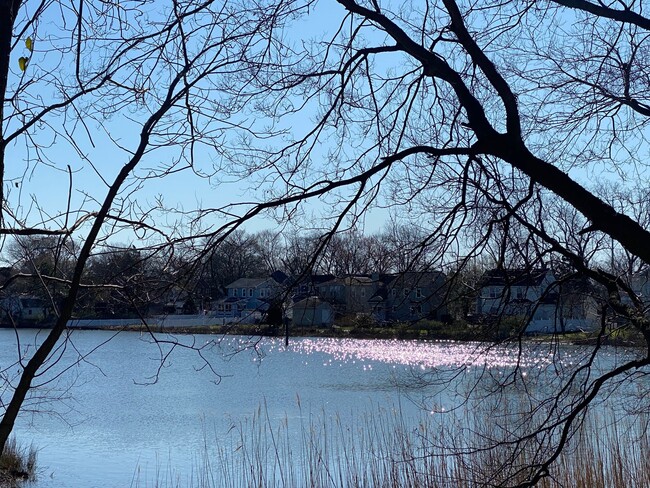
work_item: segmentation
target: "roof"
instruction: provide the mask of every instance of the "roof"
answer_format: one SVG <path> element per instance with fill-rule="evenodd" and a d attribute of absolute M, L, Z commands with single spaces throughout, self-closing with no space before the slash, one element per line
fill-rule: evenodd
<path fill-rule="evenodd" d="M 321 284 L 332 280 L 336 278 L 334 275 L 328 274 L 322 275 L 316 274 L 314 274 L 301 280 L 301 284 L 306 282 L 310 283 L 314 285 Z"/>
<path fill-rule="evenodd" d="M 423 271 L 421 272 L 414 271 L 410 272 L 406 272 L 393 275 L 393 279 L 387 283 L 392 287 L 400 286 L 402 287 L 406 286 L 410 287 L 425 286 L 435 283 L 441 284 L 440 282 L 445 280 L 446 278 L 445 274 L 440 271 Z"/>
<path fill-rule="evenodd" d="M 279 284 L 285 284 L 288 280 L 289 278 L 284 272 L 277 270 L 271 274 L 271 278 Z"/>
<path fill-rule="evenodd" d="M 226 286 L 226 288 L 254 288 L 261 285 L 270 280 L 270 278 L 240 278 Z"/>
<path fill-rule="evenodd" d="M 480 287 L 491 286 L 539 286 L 551 272 L 544 269 L 492 269 L 484 272 L 479 281 Z"/>
<path fill-rule="evenodd" d="M 368 301 L 373 302 L 383 301 L 387 299 L 388 297 L 388 291 L 385 286 L 381 286 L 368 300 Z"/>
<path fill-rule="evenodd" d="M 324 301 L 319 298 L 315 296 L 311 296 L 304 299 L 294 303 L 294 308 L 305 308 L 303 309 L 317 308 L 320 306 L 326 306 L 331 308 L 331 306 L 328 302 Z"/>
<path fill-rule="evenodd" d="M 42 299 L 38 298 L 28 297 L 24 297 L 26 298 L 20 298 L 21 303 L 23 307 L 28 308 L 37 308 L 44 307 L 45 303 Z"/>
<path fill-rule="evenodd" d="M 366 276 L 355 276 L 357 275 L 340 278 L 336 278 L 320 284 L 325 285 L 332 285 L 355 286 L 369 286 L 377 282 L 370 277 Z"/>

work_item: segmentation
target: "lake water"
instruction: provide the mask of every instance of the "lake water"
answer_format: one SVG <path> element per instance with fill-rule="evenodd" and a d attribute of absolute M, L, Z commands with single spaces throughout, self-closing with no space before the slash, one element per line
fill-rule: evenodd
<path fill-rule="evenodd" d="M 563 369 L 579 364 L 588 349 L 539 345 L 522 356 L 515 349 L 497 348 L 485 351 L 477 345 L 448 342 L 383 341 L 297 338 L 285 349 L 281 340 L 208 336 L 156 336 L 161 342 L 154 343 L 149 335 L 134 332 L 74 331 L 57 353 L 56 360 L 40 382 L 15 430 L 18 441 L 24 444 L 32 443 L 38 448 L 39 476 L 35 488 L 117 487 L 186 486 L 194 483 L 211 452 L 232 453 L 242 449 L 241 432 L 256 422 L 286 426 L 290 443 L 297 434 L 291 430 L 308 422 L 327 422 L 334 418 L 341 429 L 356 429 L 360 419 L 398 414 L 402 421 L 415 425 L 424 416 L 434 416 L 460 405 L 470 390 L 476 392 L 476 385 L 503 378 L 519 362 L 521 378 L 535 378 L 552 370 L 554 377 L 560 377 Z M 19 368 L 14 364 L 18 349 L 28 355 L 45 332 L 22 330 L 18 338 L 12 330 L 0 330 L 0 358 L 5 376 L 15 375 Z M 608 366 L 635 353 L 611 348 L 604 356 Z M 5 388 L 2 399 L 7 400 Z"/>

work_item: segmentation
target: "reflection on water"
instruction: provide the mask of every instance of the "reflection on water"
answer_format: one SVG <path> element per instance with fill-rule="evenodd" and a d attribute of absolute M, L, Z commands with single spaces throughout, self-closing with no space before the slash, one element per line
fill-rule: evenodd
<path fill-rule="evenodd" d="M 375 415 L 378 408 L 396 412 L 415 427 L 423 413 L 451 411 L 464 403 L 469 392 L 486 396 L 508 381 L 515 390 L 553 392 L 568 369 L 572 369 L 588 360 L 588 349 L 544 344 L 523 347 L 497 346 L 489 348 L 469 343 L 377 340 L 295 339 L 286 350 L 281 340 L 206 336 L 159 337 L 168 343 L 154 343 L 148 335 L 99 331 L 75 331 L 66 347 L 58 351 L 59 362 L 49 371 L 51 377 L 63 373 L 58 381 L 44 383 L 30 402 L 32 410 L 54 414 L 23 415 L 16 430 L 19 440 L 37 446 L 43 473 L 35 487 L 132 487 L 134 476 L 142 487 L 163 475 L 186 480 L 197 472 L 197 461 L 205 450 L 231 444 L 233 427 L 252 420 L 263 405 L 266 422 L 301 422 L 318 416 L 335 419 L 350 430 L 357 419 Z M 0 358 L 6 373 L 15 376 L 17 347 L 15 333 L 0 329 Z M 610 349 L 596 359 L 597 366 L 609 366 L 635 352 Z M 30 355 L 34 343 L 43 339 L 32 331 L 20 331 L 20 348 Z M 6 401 L 9 389 L 4 389 L 1 400 Z M 56 399 L 50 404 L 41 403 L 44 398 Z M 173 473 L 166 471 L 166 466 L 173 466 Z"/>
<path fill-rule="evenodd" d="M 497 368 L 508 368 L 518 364 L 522 367 L 536 366 L 549 364 L 553 358 L 551 353 L 545 356 L 541 354 L 520 356 L 516 347 L 496 346 L 489 348 L 479 344 L 448 341 L 434 342 L 425 342 L 390 340 L 320 339 L 306 339 L 294 342 L 292 349 L 301 354 L 327 353 L 330 357 L 325 365 L 360 362 L 380 362 L 389 364 L 424 368 L 458 367 L 467 366 Z M 372 364 L 366 366 L 371 368 Z"/>

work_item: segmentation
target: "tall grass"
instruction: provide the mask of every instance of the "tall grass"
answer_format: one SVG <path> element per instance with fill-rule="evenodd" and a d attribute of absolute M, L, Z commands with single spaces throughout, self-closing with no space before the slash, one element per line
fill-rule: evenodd
<path fill-rule="evenodd" d="M 349 421 L 343 422 L 339 416 L 310 416 L 298 421 L 298 443 L 291 435 L 292 425 L 287 417 L 275 426 L 263 408 L 254 418 L 233 428 L 231 443 L 219 446 L 211 467 L 220 483 L 200 486 L 256 487 L 291 487 L 295 486 L 322 487 L 453 487 L 506 486 L 525 481 L 531 474 L 528 467 L 538 462 L 538 448 L 533 446 L 516 449 L 506 444 L 483 450 L 469 447 L 484 445 L 491 425 L 488 419 L 477 417 L 473 428 L 468 430 L 481 439 L 459 439 L 452 428 L 441 426 L 439 421 L 425 418 L 414 424 L 406 420 L 398 409 L 379 410 L 375 415 L 362 417 L 351 427 Z M 640 424 L 623 426 L 619 423 L 602 424 L 598 418 L 591 417 L 553 466 L 547 479 L 538 486 L 545 487 L 559 486 L 599 488 L 628 488 L 634 486 L 650 486 L 650 461 L 647 457 L 649 436 Z"/>
<path fill-rule="evenodd" d="M 497 437 L 493 422 L 479 413 L 463 420 L 471 423 L 462 436 L 457 432 L 457 424 L 447 424 L 444 416 L 425 415 L 416 422 L 405 417 L 399 408 L 377 408 L 375 413 L 354 419 L 304 412 L 296 418 L 272 419 L 262 405 L 252 418 L 233 425 L 227 435 L 219 437 L 216 449 L 205 444 L 190 480 L 182 482 L 177 478 L 173 483 L 167 475 L 156 483 L 154 487 L 239 488 L 313 487 L 349 488 L 469 488 L 493 486 L 512 486 L 525 481 L 531 474 L 530 466 L 539 462 L 540 443 L 499 445 L 490 449 L 480 449 Z M 613 416 L 590 416 L 538 486 L 545 488 L 558 487 L 585 488 L 625 488 L 650 486 L 650 435 L 640 420 L 612 422 Z"/>
<path fill-rule="evenodd" d="M 37 450 L 32 446 L 26 448 L 20 447 L 17 443 L 16 439 L 12 437 L 5 445 L 3 452 L 0 455 L 0 488 L 12 488 L 21 486 L 25 481 L 34 481 L 36 470 Z"/>

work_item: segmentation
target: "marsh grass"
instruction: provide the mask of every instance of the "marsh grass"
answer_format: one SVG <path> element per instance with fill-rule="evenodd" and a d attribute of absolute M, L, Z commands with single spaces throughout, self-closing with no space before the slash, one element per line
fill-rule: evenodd
<path fill-rule="evenodd" d="M 355 418 L 307 412 L 291 418 L 271 418 L 263 404 L 252 417 L 232 425 L 227 434 L 218 436 L 216 448 L 206 438 L 190 478 L 184 481 L 165 475 L 152 485 L 157 488 L 182 487 L 211 488 L 291 488 L 296 487 L 339 488 L 471 488 L 489 486 L 512 486 L 525 481 L 531 474 L 530 467 L 539 462 L 539 445 L 503 444 L 486 449 L 498 437 L 490 418 L 479 414 L 463 420 L 467 424 L 463 434 L 459 434 L 457 424 L 448 423 L 444 414 L 425 414 L 419 419 L 405 418 L 399 408 L 377 408 L 374 414 Z M 614 422 L 614 413 L 589 417 L 551 468 L 548 477 L 537 485 L 543 488 L 560 487 L 583 488 L 625 488 L 650 486 L 650 438 L 643 419 L 624 418 Z"/>
<path fill-rule="evenodd" d="M 474 425 L 468 431 L 478 437 L 460 440 L 453 430 L 440 425 L 438 419 L 421 419 L 415 426 L 403 417 L 399 410 L 381 410 L 372 417 L 366 416 L 355 422 L 343 422 L 339 416 L 307 416 L 308 420 L 299 420 L 299 444 L 291 441 L 289 420 L 285 418 L 275 428 L 263 409 L 250 424 L 243 424 L 235 429 L 238 440 L 234 450 L 219 449 L 216 466 L 229 482 L 221 486 L 242 487 L 288 487 L 295 486 L 324 487 L 450 487 L 507 486 L 526 481 L 531 473 L 528 467 L 538 462 L 538 452 L 535 446 L 514 450 L 510 444 L 497 445 L 491 449 L 470 448 L 483 445 L 491 425 L 485 418 L 473 418 Z M 650 462 L 647 457 L 649 442 L 645 429 L 626 423 L 603 422 L 603 418 L 591 417 L 575 437 L 539 487 L 628 488 L 634 486 L 650 486 Z"/>
<path fill-rule="evenodd" d="M 36 473 L 37 450 L 32 446 L 25 448 L 19 446 L 15 438 L 11 438 L 6 444 L 3 451 L 0 455 L 0 487 L 7 488 L 19 487 L 23 483 L 27 481 L 34 481 Z"/>

